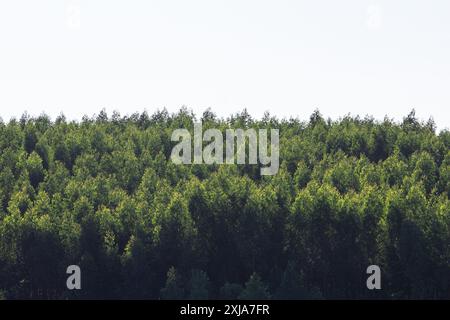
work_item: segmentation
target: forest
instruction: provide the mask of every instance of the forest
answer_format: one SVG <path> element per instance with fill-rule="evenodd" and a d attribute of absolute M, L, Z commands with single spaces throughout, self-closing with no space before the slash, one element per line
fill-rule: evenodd
<path fill-rule="evenodd" d="M 0 121 L 0 299 L 450 299 L 450 131 L 436 129 L 434 122 L 418 120 L 413 110 L 400 121 L 384 118 L 345 116 L 337 120 L 326 119 L 317 110 L 305 122 L 297 118 L 279 119 L 267 113 L 260 119 L 255 119 L 246 110 L 222 119 L 208 108 L 200 118 L 184 107 L 174 114 L 164 110 L 126 115 L 102 111 L 97 115 L 69 121 L 63 114 L 54 119 L 45 115 Z M 182 127 L 193 131 L 193 124 L 199 120 L 205 128 L 250 128 L 279 129 L 279 170 L 274 176 L 261 176 L 259 164 L 200 164 L 178 165 L 169 160 L 174 143 L 171 139 L 171 132 Z M 82 290 L 67 290 L 66 267 L 77 264 L 81 268 Z M 366 285 L 368 265 L 380 265 L 382 290 L 368 290 Z"/>

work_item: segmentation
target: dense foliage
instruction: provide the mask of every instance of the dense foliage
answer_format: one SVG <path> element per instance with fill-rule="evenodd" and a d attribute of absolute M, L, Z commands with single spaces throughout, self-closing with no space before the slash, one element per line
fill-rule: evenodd
<path fill-rule="evenodd" d="M 208 109 L 199 120 L 186 108 L 175 114 L 159 111 L 150 116 L 145 113 L 122 117 L 115 113 L 110 117 L 103 111 L 97 117 L 69 122 L 62 115 L 53 121 L 45 116 L 0 122 L 0 298 L 131 298 L 195 299 L 210 298 L 248 299 L 259 298 L 450 298 L 450 135 L 448 131 L 436 132 L 433 122 L 422 123 L 411 113 L 400 123 L 348 117 L 335 121 L 326 120 L 316 111 L 307 123 L 295 119 L 279 120 L 267 114 L 260 120 L 255 120 L 245 111 L 226 119 L 219 119 Z M 260 176 L 259 165 L 174 165 L 169 158 L 174 142 L 170 140 L 173 129 L 191 127 L 201 119 L 205 128 L 280 128 L 280 170 L 275 176 Z M 366 268 L 372 264 L 380 265 L 382 272 L 382 291 L 369 291 L 366 287 Z M 80 265 L 82 272 L 82 290 L 69 291 L 66 287 L 66 267 L 73 264 Z"/>

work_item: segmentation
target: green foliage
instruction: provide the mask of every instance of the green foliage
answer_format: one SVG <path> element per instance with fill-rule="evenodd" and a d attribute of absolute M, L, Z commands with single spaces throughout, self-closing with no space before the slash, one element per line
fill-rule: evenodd
<path fill-rule="evenodd" d="M 230 300 L 237 300 L 241 293 L 242 293 L 243 289 L 242 285 L 234 283 L 227 283 L 229 282 L 225 283 L 223 287 L 220 288 L 220 297 L 221 299 Z"/>
<path fill-rule="evenodd" d="M 198 270 L 193 270 L 191 274 L 191 278 L 189 284 L 190 290 L 188 298 L 192 300 L 205 300 L 209 298 L 210 285 L 210 281 L 207 275 L 204 271 Z"/>
<path fill-rule="evenodd" d="M 161 290 L 161 298 L 167 300 L 176 300 L 183 299 L 184 297 L 184 290 L 181 285 L 175 268 L 171 267 L 167 273 L 167 277 L 166 284 Z"/>
<path fill-rule="evenodd" d="M 62 114 L 53 123 L 46 115 L 0 123 L 0 298 L 67 298 L 260 299 L 373 298 L 365 288 L 367 265 L 376 264 L 382 268 L 382 298 L 450 298 L 450 134 L 447 130 L 436 134 L 433 122 L 422 123 L 410 112 L 400 125 L 386 118 L 382 122 L 346 116 L 338 121 L 325 120 L 317 110 L 306 123 L 293 119 L 277 119 L 267 114 L 260 120 L 254 119 L 246 110 L 221 120 L 209 109 L 202 115 L 204 128 L 276 128 L 280 130 L 280 170 L 275 176 L 259 176 L 259 165 L 175 165 L 169 159 L 174 142 L 170 138 L 174 129 L 185 128 L 192 132 L 195 118 L 191 110 L 184 108 L 172 115 L 165 110 L 122 117 L 117 113 L 109 117 L 103 110 L 97 117 L 68 122 Z M 83 274 L 83 290 L 73 295 L 64 290 L 66 266 L 80 264 Z"/>
<path fill-rule="evenodd" d="M 259 275 L 255 273 L 253 273 L 245 284 L 244 290 L 242 292 L 239 296 L 239 299 L 246 300 L 254 300 L 269 299 L 270 297 L 267 286 L 263 283 Z"/>
<path fill-rule="evenodd" d="M 280 285 L 277 290 L 275 296 L 276 299 L 284 299 L 289 300 L 300 299 L 304 299 L 308 298 L 308 294 L 306 289 L 304 286 L 303 272 L 296 270 L 294 263 L 290 262 L 287 266 L 285 271 L 282 276 Z"/>

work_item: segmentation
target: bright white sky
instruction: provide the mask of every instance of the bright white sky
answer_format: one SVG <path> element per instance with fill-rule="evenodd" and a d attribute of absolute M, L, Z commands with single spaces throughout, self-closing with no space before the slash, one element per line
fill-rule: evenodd
<path fill-rule="evenodd" d="M 19 117 L 25 111 L 34 116 L 44 112 L 54 118 L 62 112 L 70 119 L 79 119 L 85 114 L 90 116 L 105 108 L 109 113 L 116 109 L 123 114 L 146 110 L 150 113 L 163 106 L 174 112 L 184 104 L 200 115 L 208 106 L 220 116 L 227 116 L 246 107 L 253 116 L 260 117 L 267 110 L 280 117 L 292 116 L 307 119 L 315 108 L 334 119 L 349 113 L 363 115 L 370 114 L 381 120 L 385 115 L 400 120 L 414 107 L 421 120 L 433 116 L 439 129 L 450 128 L 450 0 L 270 0 L 122 0 L 0 0 L 0 116 L 6 120 L 13 116 Z"/>

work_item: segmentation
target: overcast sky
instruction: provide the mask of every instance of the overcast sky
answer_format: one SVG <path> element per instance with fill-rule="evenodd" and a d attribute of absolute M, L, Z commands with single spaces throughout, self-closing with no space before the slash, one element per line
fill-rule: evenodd
<path fill-rule="evenodd" d="M 258 118 L 267 110 L 280 117 L 296 116 L 306 120 L 316 107 L 325 115 L 335 119 L 346 114 L 372 115 L 379 119 L 387 116 L 400 120 L 414 107 L 418 116 L 426 121 L 432 115 L 439 129 L 450 128 L 450 0 L 310 0 L 221 0 L 122 0 L 0 0 L 0 115 L 5 121 L 12 116 L 19 117 L 25 111 L 34 116 L 44 112 L 54 118 L 62 112 L 70 119 L 80 119 L 84 114 L 92 115 L 104 108 L 110 112 L 117 110 L 124 114 L 146 110 L 150 113 L 159 108 L 165 107 L 174 112 L 183 104 L 191 108 L 199 115 L 209 106 L 221 117 L 246 108 Z"/>

